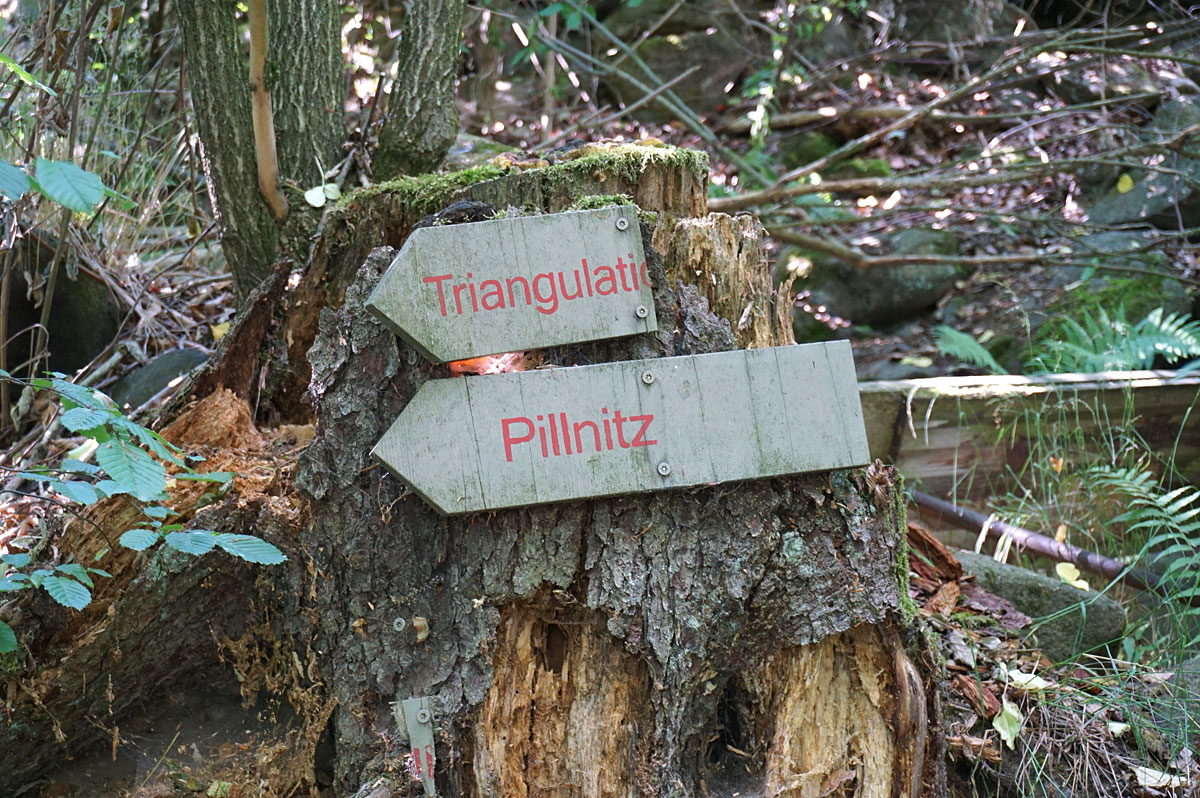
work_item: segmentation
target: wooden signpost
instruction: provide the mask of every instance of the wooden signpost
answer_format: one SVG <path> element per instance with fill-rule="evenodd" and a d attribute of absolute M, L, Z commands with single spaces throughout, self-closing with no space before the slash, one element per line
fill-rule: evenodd
<path fill-rule="evenodd" d="M 849 343 L 834 342 L 427 381 L 373 450 L 373 455 L 443 513 L 452 514 L 863 465 L 870 461 Z"/>
<path fill-rule="evenodd" d="M 657 326 L 635 206 L 614 206 L 595 210 L 510 218 L 473 223 L 415 229 L 371 295 L 366 305 L 392 329 L 431 361 L 440 362 L 655 331 Z"/>

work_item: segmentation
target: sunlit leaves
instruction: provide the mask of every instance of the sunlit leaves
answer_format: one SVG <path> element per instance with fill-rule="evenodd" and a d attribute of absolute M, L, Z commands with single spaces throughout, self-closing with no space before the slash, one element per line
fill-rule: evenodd
<path fill-rule="evenodd" d="M 216 542 L 218 546 L 231 554 L 249 562 L 268 565 L 279 564 L 288 559 L 277 547 L 255 536 L 232 534 L 221 534 L 216 537 Z"/>
<path fill-rule="evenodd" d="M 104 199 L 105 187 L 98 176 L 81 168 L 69 161 L 51 161 L 38 157 L 35 168 L 36 185 L 43 194 L 66 208 L 79 212 L 89 212 Z"/>
<path fill-rule="evenodd" d="M 0 160 L 0 195 L 11 201 L 15 201 L 25 194 L 31 188 L 31 181 L 28 175 L 20 168 L 3 160 Z"/>

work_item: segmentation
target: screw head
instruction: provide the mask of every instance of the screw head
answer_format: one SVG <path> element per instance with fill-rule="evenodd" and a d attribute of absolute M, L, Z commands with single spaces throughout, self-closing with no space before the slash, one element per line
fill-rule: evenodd
<path fill-rule="evenodd" d="M 393 622 L 393 629 L 398 632 L 403 631 L 407 625 L 407 621 L 402 617 L 396 617 Z"/>
<path fill-rule="evenodd" d="M 623 217 L 616 218 L 616 229 L 623 231 L 627 229 L 629 225 L 629 223 L 627 219 Z"/>
<path fill-rule="evenodd" d="M 635 315 L 639 318 L 644 319 L 648 317 L 648 309 L 644 306 L 638 306 L 635 311 Z"/>
<path fill-rule="evenodd" d="M 655 380 L 654 374 L 649 371 L 644 371 L 641 376 L 641 379 L 644 384 L 648 385 L 652 384 Z"/>
<path fill-rule="evenodd" d="M 658 464 L 657 469 L 658 473 L 662 476 L 667 476 L 671 473 L 671 469 L 670 465 L 666 462 L 662 462 Z"/>
<path fill-rule="evenodd" d="M 431 717 L 430 712 L 426 709 L 419 709 L 416 716 L 418 721 L 423 724 L 430 722 Z"/>

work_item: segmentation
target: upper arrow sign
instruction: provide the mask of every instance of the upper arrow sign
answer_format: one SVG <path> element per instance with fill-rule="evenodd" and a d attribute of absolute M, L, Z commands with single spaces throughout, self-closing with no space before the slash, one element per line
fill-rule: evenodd
<path fill-rule="evenodd" d="M 429 359 L 438 362 L 642 333 L 658 329 L 635 207 L 617 206 L 601 209 L 423 228 L 413 232 L 368 299 L 367 306 L 395 332 Z"/>
<path fill-rule="evenodd" d="M 376 457 L 442 512 L 450 514 L 862 465 L 870 460 L 849 343 L 833 342 L 431 381 L 424 384 L 372 452 Z"/>

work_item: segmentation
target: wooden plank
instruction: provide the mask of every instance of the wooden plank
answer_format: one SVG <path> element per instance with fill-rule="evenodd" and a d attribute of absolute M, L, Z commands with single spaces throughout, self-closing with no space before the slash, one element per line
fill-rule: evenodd
<path fill-rule="evenodd" d="M 845 341 L 430 381 L 424 384 L 372 453 L 441 512 L 452 514 L 863 465 L 869 460 L 849 345 Z"/>
<path fill-rule="evenodd" d="M 1200 422 L 1197 418 L 1200 373 L 1177 378 L 1176 372 L 1161 370 L 1023 376 L 976 376 L 869 382 L 858 384 L 872 457 L 896 464 L 905 477 L 935 495 L 981 496 L 1001 485 L 1009 468 L 1019 469 L 1028 455 L 1027 425 L 1013 422 L 1022 414 L 1040 414 L 1039 423 L 1048 424 L 1053 416 L 1048 410 L 1067 400 L 1095 410 L 1072 416 L 1075 428 L 1086 434 L 1098 433 L 1104 417 L 1117 422 L 1124 416 L 1127 398 L 1132 398 L 1135 418 L 1133 426 L 1155 453 L 1172 457 L 1186 477 L 1200 483 Z"/>
<path fill-rule="evenodd" d="M 658 329 L 635 207 L 616 206 L 599 209 L 415 229 L 370 296 L 367 305 L 393 331 L 429 359 L 438 362 L 649 332 Z"/>

